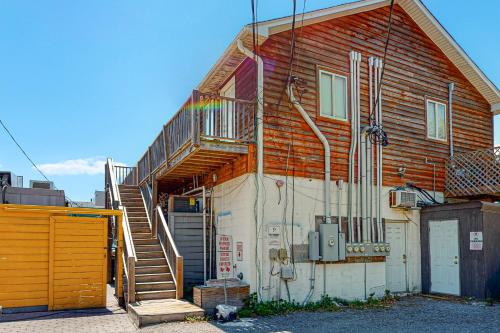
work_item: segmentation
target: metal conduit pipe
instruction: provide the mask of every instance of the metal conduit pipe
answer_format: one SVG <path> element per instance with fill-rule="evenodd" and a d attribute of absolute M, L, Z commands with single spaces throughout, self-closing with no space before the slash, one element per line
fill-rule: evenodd
<path fill-rule="evenodd" d="M 351 114 L 351 142 L 349 154 L 348 196 L 348 218 L 349 238 L 349 242 L 353 244 L 354 240 L 353 234 L 354 232 L 353 220 L 354 200 L 354 154 L 356 150 L 357 143 L 356 126 L 356 116 L 354 98 L 355 85 L 354 84 L 355 79 L 354 72 L 354 51 L 350 51 L 350 84 L 351 92 L 350 96 Z"/>
<path fill-rule="evenodd" d="M 362 235 L 362 242 L 367 244 L 368 240 L 368 228 L 367 211 L 368 213 L 367 180 L 368 169 L 367 162 L 368 157 L 367 150 L 367 143 L 368 133 L 371 128 L 368 126 L 364 127 L 361 133 L 361 141 L 360 145 L 361 155 L 361 184 L 362 198 L 361 213 Z"/>
<path fill-rule="evenodd" d="M 367 152 L 368 156 L 367 163 L 368 161 L 368 206 L 369 204 L 368 212 L 369 226 L 371 234 L 370 235 L 370 242 L 375 242 L 375 232 L 373 220 L 373 201 L 374 197 L 373 186 L 374 177 L 373 172 L 373 153 L 374 153 L 371 140 L 368 140 Z M 373 107 L 373 74 L 373 57 L 370 57 L 368 61 L 369 83 L 369 127 L 373 126 L 373 119 L 371 113 L 374 112 Z"/>
<path fill-rule="evenodd" d="M 309 116 L 300 103 L 295 97 L 293 93 L 292 85 L 289 83 L 287 86 L 287 94 L 291 103 L 300 114 L 305 121 L 323 145 L 324 149 L 324 169 L 325 173 L 324 182 L 324 207 L 325 223 L 331 223 L 331 192 L 330 185 L 331 173 L 330 169 L 331 159 L 330 145 L 327 139 L 324 135 Z"/>
<path fill-rule="evenodd" d="M 382 152 L 383 148 L 380 139 L 377 142 L 378 147 L 377 148 L 377 191 L 378 203 L 377 210 L 378 218 L 377 222 L 378 228 L 379 242 L 384 242 L 384 237 L 382 225 L 381 209 L 382 205 L 382 196 L 383 176 L 382 169 L 383 165 Z M 376 63 L 376 78 L 379 86 L 377 99 L 378 98 L 377 108 L 378 112 L 378 125 L 382 128 L 382 108 L 381 85 L 381 69 L 383 66 L 382 60 L 378 60 Z"/>
<path fill-rule="evenodd" d="M 357 233 L 357 242 L 359 243 L 361 240 L 361 206 L 362 202 L 361 193 L 361 147 L 358 147 L 357 155 L 358 159 L 357 168 L 357 183 L 356 190 L 357 194 L 356 205 L 356 211 Z M 360 120 L 361 116 L 360 111 L 360 68 L 361 54 L 356 52 L 355 55 L 355 59 L 356 79 L 355 83 L 356 87 L 355 94 L 356 102 L 355 100 L 356 107 L 356 111 L 357 115 L 356 122 L 357 130 L 356 128 L 357 138 L 357 142 L 360 143 L 361 139 L 361 125 Z"/>
<path fill-rule="evenodd" d="M 454 83 L 449 83 L 448 86 L 448 97 L 449 117 L 449 130 L 450 154 L 450 158 L 453 159 L 454 150 L 453 141 L 453 122 L 452 103 L 454 87 Z"/>

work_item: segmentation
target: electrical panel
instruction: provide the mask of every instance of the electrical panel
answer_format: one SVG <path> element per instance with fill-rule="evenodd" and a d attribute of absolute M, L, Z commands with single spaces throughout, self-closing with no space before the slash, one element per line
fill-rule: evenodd
<path fill-rule="evenodd" d="M 386 243 L 350 243 L 346 245 L 347 257 L 361 257 L 382 256 L 386 256 L 390 255 L 390 244 Z"/>
<path fill-rule="evenodd" d="M 333 224 L 329 223 L 327 224 L 320 224 L 320 230 L 319 234 L 320 238 L 320 255 L 322 261 L 339 261 L 339 237 L 338 224 Z"/>
<path fill-rule="evenodd" d="M 309 252 L 309 260 L 311 260 L 315 261 L 320 259 L 319 250 L 319 232 L 310 231 L 308 234 Z"/>
<path fill-rule="evenodd" d="M 339 260 L 345 260 L 346 256 L 346 234 L 342 232 L 339 232 L 338 248 L 339 250 Z"/>

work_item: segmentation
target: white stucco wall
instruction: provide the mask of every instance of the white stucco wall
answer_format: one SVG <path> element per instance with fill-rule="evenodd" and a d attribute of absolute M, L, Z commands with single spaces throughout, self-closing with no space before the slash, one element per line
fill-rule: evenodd
<path fill-rule="evenodd" d="M 271 276 L 270 272 L 279 273 L 279 264 L 275 263 L 274 268 L 269 257 L 269 248 L 288 248 L 292 241 L 292 177 L 288 177 L 288 206 L 285 224 L 285 185 L 280 190 L 276 184 L 277 179 L 285 182 L 285 176 L 264 175 L 264 224 L 259 231 L 260 236 L 258 244 L 262 253 L 260 260 L 256 260 L 255 194 L 255 174 L 246 174 L 214 187 L 214 210 L 217 217 L 216 227 L 218 234 L 232 235 L 233 241 L 234 277 L 242 272 L 244 281 L 249 283 L 252 291 L 256 291 L 259 284 L 261 297 L 267 300 L 271 299 L 288 298 L 284 282 L 277 276 Z M 319 299 L 325 287 L 328 295 L 348 299 L 361 299 L 372 293 L 382 295 L 385 290 L 386 274 L 385 263 L 317 264 L 314 277 L 315 286 L 312 296 L 313 301 Z M 293 223 L 293 244 L 308 244 L 308 232 L 315 229 L 315 216 L 324 215 L 323 180 L 295 177 L 295 205 Z M 389 208 L 389 188 L 383 187 L 382 214 L 385 219 L 407 223 L 407 275 L 409 291 L 420 291 L 421 286 L 420 275 L 420 231 L 418 210 L 402 210 Z M 312 263 L 295 263 L 296 279 L 288 282 L 291 298 L 300 302 L 305 299 L 310 290 L 311 281 Z M 333 217 L 337 215 L 337 204 L 338 192 L 335 182 L 331 182 L 332 193 L 331 204 Z M 344 182 L 341 207 L 341 216 L 347 216 L 348 185 Z M 277 237 L 268 235 L 269 225 L 281 225 L 281 235 Z M 236 242 L 243 242 L 243 261 L 236 261 Z M 324 269 L 326 269 L 326 287 L 324 276 Z M 443 198 L 440 192 L 436 197 Z M 260 266 L 260 280 L 258 272 Z"/>

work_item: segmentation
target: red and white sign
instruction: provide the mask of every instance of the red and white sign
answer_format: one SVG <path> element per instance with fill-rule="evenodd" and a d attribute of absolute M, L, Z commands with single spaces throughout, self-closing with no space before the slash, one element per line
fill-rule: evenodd
<path fill-rule="evenodd" d="M 232 250 L 232 237 L 228 235 L 216 235 L 217 257 L 217 278 L 223 278 L 232 277 L 233 273 Z"/>
<path fill-rule="evenodd" d="M 236 245 L 236 253 L 237 261 L 243 261 L 243 242 L 237 242 Z"/>

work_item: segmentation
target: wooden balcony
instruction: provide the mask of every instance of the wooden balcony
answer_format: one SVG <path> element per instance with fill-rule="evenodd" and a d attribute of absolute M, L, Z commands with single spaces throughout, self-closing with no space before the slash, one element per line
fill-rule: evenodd
<path fill-rule="evenodd" d="M 254 142 L 255 102 L 205 94 L 193 90 L 192 95 L 170 121 L 163 126 L 162 130 L 138 162 L 137 178 L 139 183 L 147 181 L 154 172 L 158 180 L 167 183 L 180 183 L 192 181 L 193 176 L 207 174 L 214 170 L 248 152 L 248 145 Z"/>
<path fill-rule="evenodd" d="M 500 198 L 500 146 L 489 149 L 454 154 L 454 158 L 449 160 L 446 166 L 445 195 L 449 197 L 462 198 L 483 198 L 487 197 L 496 200 Z"/>

